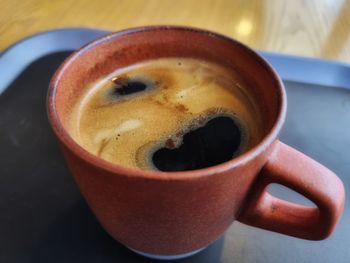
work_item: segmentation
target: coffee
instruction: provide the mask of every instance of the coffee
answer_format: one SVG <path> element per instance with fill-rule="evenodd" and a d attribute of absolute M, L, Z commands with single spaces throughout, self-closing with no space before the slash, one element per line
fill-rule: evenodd
<path fill-rule="evenodd" d="M 246 82 L 233 70 L 210 62 L 189 58 L 164 58 L 147 61 L 117 70 L 109 75 L 91 84 L 78 99 L 71 115 L 68 129 L 71 135 L 83 148 L 105 160 L 124 166 L 166 171 L 191 170 L 212 166 L 229 160 L 253 147 L 261 140 L 262 135 L 260 111 L 249 92 Z"/>

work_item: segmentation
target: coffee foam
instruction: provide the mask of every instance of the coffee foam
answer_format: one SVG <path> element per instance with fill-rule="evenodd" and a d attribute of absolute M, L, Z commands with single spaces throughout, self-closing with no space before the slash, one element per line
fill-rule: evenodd
<path fill-rule="evenodd" d="M 152 154 L 158 147 L 178 147 L 182 141 L 182 135 L 190 130 L 203 125 L 210 119 L 222 115 L 231 116 L 241 128 L 244 139 L 240 152 L 244 152 L 258 143 L 261 138 L 261 119 L 259 111 L 252 99 L 245 83 L 236 72 L 215 64 L 196 59 L 184 58 L 165 58 L 145 62 L 120 69 L 90 85 L 79 99 L 73 110 L 68 129 L 72 137 L 84 148 L 105 160 L 125 166 L 146 169 L 155 169 L 150 160 Z M 126 95 L 116 94 L 116 79 L 122 79 L 144 81 L 148 87 L 143 91 Z"/>

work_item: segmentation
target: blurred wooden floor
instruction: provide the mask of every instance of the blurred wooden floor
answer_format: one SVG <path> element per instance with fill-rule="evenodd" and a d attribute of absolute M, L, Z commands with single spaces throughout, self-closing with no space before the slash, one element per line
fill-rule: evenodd
<path fill-rule="evenodd" d="M 236 0 L 103 0 L 8 0 L 0 0 L 0 51 L 12 43 L 24 37 L 40 31 L 63 27 L 92 27 L 116 30 L 143 25 L 156 24 L 168 24 L 187 25 L 209 29 L 231 36 L 255 48 L 272 51 L 307 56 L 326 58 L 350 63 L 350 0 Z"/>

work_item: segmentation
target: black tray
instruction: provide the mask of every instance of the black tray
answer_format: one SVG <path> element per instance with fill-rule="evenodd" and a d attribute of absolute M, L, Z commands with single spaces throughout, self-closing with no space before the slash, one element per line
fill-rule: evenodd
<path fill-rule="evenodd" d="M 61 62 L 74 50 L 84 43 L 105 33 L 104 31 L 88 29 L 64 29 L 44 33 L 28 38 L 12 46 L 0 55 L 0 239 L 0 262 L 153 262 L 148 259 L 136 255 L 108 236 L 95 219 L 70 176 L 47 120 L 45 102 L 48 83 L 53 73 Z M 350 169 L 350 69 L 348 65 L 325 61 L 278 55 L 262 52 L 265 57 L 275 66 L 285 81 L 288 97 L 288 109 L 287 120 L 281 135 L 281 140 L 304 152 L 333 170 L 343 179 L 346 189 L 350 189 L 350 180 L 348 176 Z M 232 225 L 223 237 L 203 251 L 196 255 L 178 262 L 322 262 L 350 262 L 350 208 L 346 205 L 343 217 L 332 236 L 326 240 L 318 242 L 294 238 L 246 226 L 237 222 Z M 288 189 L 273 185 L 270 190 L 276 195 L 285 199 L 308 204 L 309 202 Z"/>

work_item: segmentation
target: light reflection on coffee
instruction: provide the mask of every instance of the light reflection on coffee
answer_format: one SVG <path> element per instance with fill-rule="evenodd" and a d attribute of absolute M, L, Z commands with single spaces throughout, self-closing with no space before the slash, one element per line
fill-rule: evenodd
<path fill-rule="evenodd" d="M 167 171 L 190 170 L 208 167 L 227 161 L 248 150 L 259 142 L 262 136 L 260 112 L 249 93 L 244 80 L 234 71 L 212 63 L 196 59 L 184 58 L 165 58 L 148 61 L 118 70 L 94 83 L 86 89 L 78 100 L 71 115 L 69 131 L 73 138 L 84 148 L 105 160 L 124 166 Z"/>

